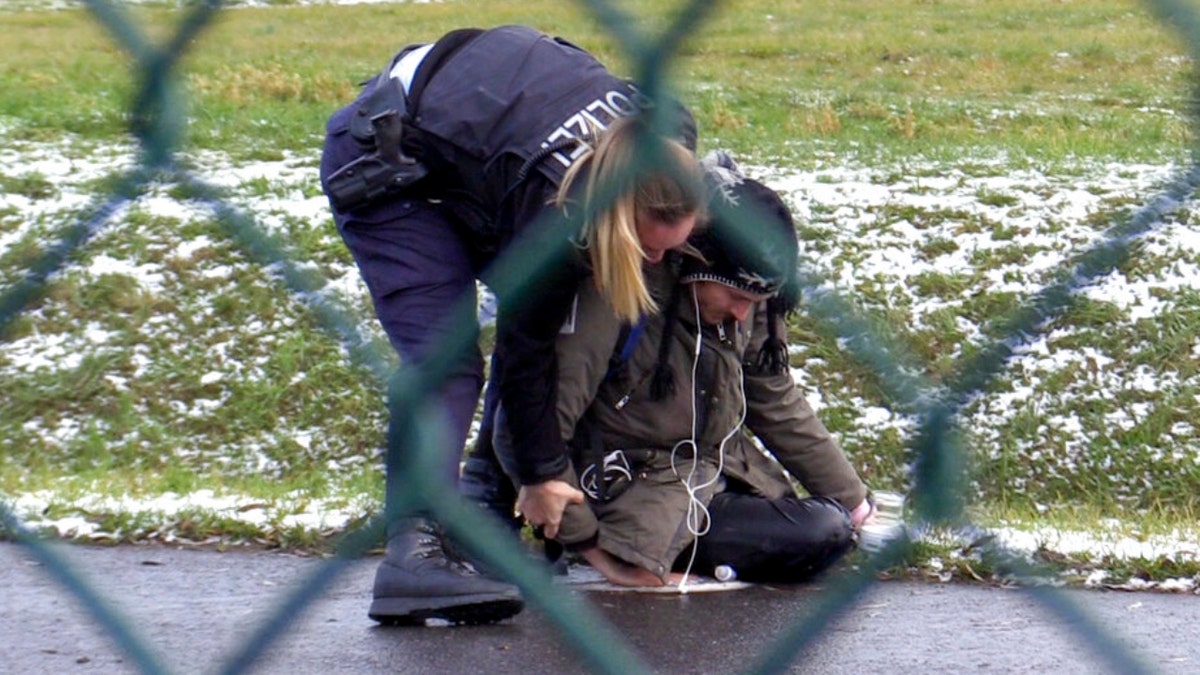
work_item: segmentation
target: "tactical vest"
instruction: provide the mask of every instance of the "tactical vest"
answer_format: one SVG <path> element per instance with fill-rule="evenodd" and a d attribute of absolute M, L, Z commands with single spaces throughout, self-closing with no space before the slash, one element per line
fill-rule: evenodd
<path fill-rule="evenodd" d="M 505 26 L 483 32 L 450 54 L 410 105 L 411 126 L 450 145 L 479 163 L 485 175 L 492 164 L 507 156 L 517 156 L 525 167 L 535 169 L 559 186 L 569 165 L 585 150 L 579 140 L 634 112 L 642 100 L 633 84 L 612 75 L 594 57 L 574 45 L 523 26 Z M 513 187 L 492 185 L 493 190 Z"/>

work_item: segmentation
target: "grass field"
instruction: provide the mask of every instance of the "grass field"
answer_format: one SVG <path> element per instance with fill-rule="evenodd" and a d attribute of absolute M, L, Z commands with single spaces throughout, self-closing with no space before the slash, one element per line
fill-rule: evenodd
<path fill-rule="evenodd" d="M 1193 63 L 1178 35 L 1133 1 L 863 1 L 720 3 L 669 64 L 670 81 L 700 121 L 701 149 L 727 148 L 787 197 L 797 213 L 807 263 L 872 322 L 915 377 L 932 390 L 962 375 L 961 367 L 1002 332 L 1003 322 L 1115 225 L 1129 220 L 1191 156 Z M 204 207 L 168 181 L 120 211 L 0 336 L 0 488 L 30 525 L 86 537 L 313 546 L 378 509 L 384 413 L 382 389 L 277 281 L 278 271 L 253 264 Z M 1069 311 L 1042 327 L 957 418 L 966 464 L 965 495 L 980 522 L 1017 531 L 1087 532 L 1101 542 L 1184 542 L 1183 552 L 1057 551 L 1072 570 L 1101 564 L 1119 576 L 1153 579 L 1194 575 L 1200 487 L 1200 303 L 1194 206 L 1187 206 L 1140 240 L 1120 270 L 1079 293 Z M 596 18 L 574 2 L 523 1 L 359 5 L 289 4 L 230 8 L 190 44 L 178 68 L 187 115 L 180 131 L 181 157 L 198 176 L 227 188 L 230 198 L 328 282 L 325 294 L 346 304 L 373 337 L 380 337 L 351 261 L 334 231 L 315 175 L 324 120 L 401 46 L 464 25 L 527 23 L 570 38 L 628 75 L 638 68 Z M 47 9 L 31 0 L 0 20 L 0 139 L 0 298 L 67 227 L 139 159 L 128 125 L 138 83 L 128 57 L 89 12 Z M 808 314 L 793 325 L 793 364 L 797 378 L 872 487 L 903 490 L 910 486 L 916 418 L 846 338 Z M 157 41 L 171 35 L 181 10 L 146 2 L 127 11 Z M 677 9 L 666 2 L 625 2 L 638 30 L 661 29 Z M 1031 547 L 1052 549 L 1046 534 Z"/>

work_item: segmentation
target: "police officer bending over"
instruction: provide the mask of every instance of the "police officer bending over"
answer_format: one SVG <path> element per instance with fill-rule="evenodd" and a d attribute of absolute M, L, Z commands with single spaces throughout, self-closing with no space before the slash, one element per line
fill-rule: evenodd
<path fill-rule="evenodd" d="M 551 526 L 574 489 L 556 478 L 569 464 L 555 415 L 555 339 L 582 282 L 596 288 L 613 315 L 632 319 L 656 309 L 643 277 L 643 264 L 655 264 L 686 240 L 705 204 L 689 116 L 680 116 L 679 141 L 651 132 L 664 127 L 664 110 L 652 114 L 633 84 L 614 76 L 584 50 L 524 26 L 455 30 L 432 43 L 404 47 L 354 101 L 329 118 L 320 174 L 339 233 L 354 256 L 381 323 L 404 368 L 420 368 L 448 342 L 458 323 L 448 310 L 473 304 L 477 279 L 487 282 L 493 265 L 513 249 L 535 247 L 552 262 L 526 284 L 527 294 L 500 297 L 493 367 L 498 399 L 508 405 L 524 511 L 531 521 Z M 444 545 L 442 529 L 425 513 L 403 513 L 389 524 L 386 553 L 377 570 L 369 616 L 383 623 L 420 623 L 431 618 L 466 624 L 495 622 L 520 612 L 524 604 L 516 586 L 478 574 Z M 421 478 L 453 484 L 482 385 L 484 365 L 478 347 L 456 354 L 432 402 L 446 420 L 443 475 Z M 391 514 L 402 501 L 400 478 L 411 470 L 413 449 L 389 444 L 386 500 Z M 606 194 L 616 177 L 633 175 L 614 198 Z"/>

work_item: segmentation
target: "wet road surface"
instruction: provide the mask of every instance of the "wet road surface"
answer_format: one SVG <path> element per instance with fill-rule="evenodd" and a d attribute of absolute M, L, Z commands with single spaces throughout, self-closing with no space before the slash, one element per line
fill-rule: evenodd
<path fill-rule="evenodd" d="M 1028 591 L 963 585 L 882 582 L 874 584 L 793 661 L 792 672 L 867 674 L 871 673 L 1030 672 L 1079 673 L 1115 672 L 1113 665 Z M 175 673 L 217 673 L 279 604 L 322 565 L 321 560 L 271 552 L 180 550 L 163 546 L 55 547 L 77 574 L 93 586 L 147 644 L 164 670 Z M 381 628 L 365 617 L 376 558 L 352 562 L 255 662 L 251 672 L 295 675 L 347 673 L 584 673 L 583 662 L 542 611 L 534 607 L 500 625 L 466 628 Z M 823 596 L 819 584 L 789 588 L 755 587 L 736 591 L 687 595 L 576 592 L 596 608 L 649 666 L 662 673 L 743 673 Z M 137 668 L 27 548 L 0 542 L 0 673 L 138 673 Z M 1200 597 L 1183 595 L 1080 590 L 1065 593 L 1087 620 L 1103 628 L 1104 644 L 1119 645 L 1149 672 L 1200 673 Z"/>

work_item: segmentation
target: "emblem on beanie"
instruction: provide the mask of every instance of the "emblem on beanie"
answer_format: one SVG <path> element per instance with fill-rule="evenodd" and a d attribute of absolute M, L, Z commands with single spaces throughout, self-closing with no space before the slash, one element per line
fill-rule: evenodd
<path fill-rule="evenodd" d="M 739 281 L 747 286 L 754 287 L 771 288 L 778 291 L 779 282 L 775 279 L 769 279 L 759 274 L 748 272 L 742 268 L 738 270 Z"/>

